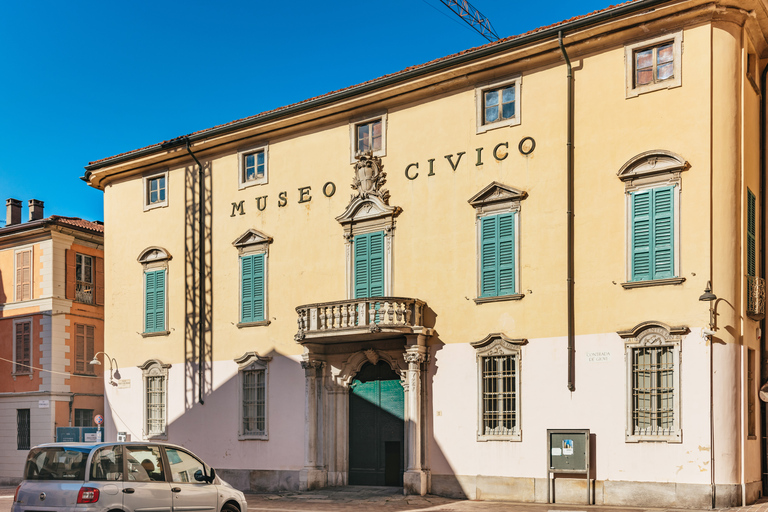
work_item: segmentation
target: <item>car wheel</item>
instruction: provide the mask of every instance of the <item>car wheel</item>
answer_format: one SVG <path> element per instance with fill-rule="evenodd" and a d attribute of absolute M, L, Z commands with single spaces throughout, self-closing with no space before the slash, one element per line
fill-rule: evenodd
<path fill-rule="evenodd" d="M 232 504 L 231 503 L 227 503 L 222 507 L 221 512 L 240 512 L 238 508 Z"/>

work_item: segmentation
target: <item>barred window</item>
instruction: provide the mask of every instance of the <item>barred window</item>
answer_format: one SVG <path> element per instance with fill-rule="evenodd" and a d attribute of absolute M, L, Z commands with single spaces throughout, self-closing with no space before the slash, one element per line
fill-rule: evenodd
<path fill-rule="evenodd" d="M 251 350 L 235 360 L 238 365 L 238 375 L 240 391 L 240 425 L 237 437 L 241 440 L 255 439 L 260 440 L 268 440 L 268 409 L 267 405 L 269 373 L 268 365 L 271 358 L 260 356 Z"/>
<path fill-rule="evenodd" d="M 627 399 L 626 442 L 647 442 L 652 441 L 678 443 L 682 441 L 680 398 L 680 362 L 682 337 L 690 332 L 687 326 L 677 326 L 673 327 L 654 321 L 641 323 L 629 330 L 617 332 L 625 343 L 625 359 L 627 367 Z"/>
<path fill-rule="evenodd" d="M 17 409 L 17 450 L 29 450 L 31 445 L 30 438 L 30 409 Z"/>
<path fill-rule="evenodd" d="M 243 372 L 243 435 L 264 435 L 266 431 L 265 418 L 265 370 L 253 370 Z"/>
<path fill-rule="evenodd" d="M 489 334 L 485 339 L 470 344 L 476 349 L 478 369 L 478 420 L 477 441 L 501 440 L 518 441 L 522 440 L 520 416 L 520 375 L 522 347 L 528 341 L 524 339 L 512 339 L 501 333 Z"/>
<path fill-rule="evenodd" d="M 77 427 L 89 427 L 93 426 L 94 409 L 75 409 L 74 426 Z"/>
<path fill-rule="evenodd" d="M 516 376 L 517 357 L 513 355 L 482 357 L 483 371 L 483 435 L 511 435 L 517 429 L 517 399 Z"/>
<path fill-rule="evenodd" d="M 165 430 L 165 377 L 161 376 L 151 376 L 146 378 L 146 403 L 147 407 L 146 414 L 147 421 L 146 426 L 147 435 L 153 435 L 164 434 Z"/>
<path fill-rule="evenodd" d="M 658 347 L 645 347 L 633 349 L 633 411 L 633 434 L 638 435 L 669 435 L 673 433 L 675 416 L 674 399 L 675 395 L 673 346 L 660 346 Z"/>

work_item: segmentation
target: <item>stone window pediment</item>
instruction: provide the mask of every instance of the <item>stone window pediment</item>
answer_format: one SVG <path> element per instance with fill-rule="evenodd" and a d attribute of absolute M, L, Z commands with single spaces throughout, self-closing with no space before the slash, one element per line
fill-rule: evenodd
<path fill-rule="evenodd" d="M 636 155 L 623 165 L 617 174 L 618 178 L 625 183 L 628 188 L 637 185 L 641 185 L 648 182 L 661 183 L 668 181 L 678 183 L 680 179 L 680 173 L 690 168 L 690 164 L 682 157 L 672 152 L 664 150 L 652 150 Z"/>
<path fill-rule="evenodd" d="M 157 246 L 147 247 L 144 251 L 143 250 L 137 259 L 137 261 L 146 267 L 151 266 L 158 263 L 165 264 L 173 258 L 166 249 Z"/>
<path fill-rule="evenodd" d="M 478 216 L 489 213 L 495 213 L 507 210 L 515 210 L 519 209 L 520 201 L 524 200 L 528 196 L 527 192 L 494 181 L 468 200 L 469 204 L 476 209 Z"/>
<path fill-rule="evenodd" d="M 273 242 L 273 238 L 255 229 L 248 229 L 246 232 L 239 236 L 236 240 L 232 242 L 232 245 L 238 249 L 239 254 L 244 254 L 262 252 L 266 253 L 268 250 L 268 246 Z"/>
<path fill-rule="evenodd" d="M 271 357 L 261 356 L 252 350 L 244 354 L 240 357 L 234 360 L 238 365 L 238 371 L 266 370 L 268 364 L 272 359 Z"/>

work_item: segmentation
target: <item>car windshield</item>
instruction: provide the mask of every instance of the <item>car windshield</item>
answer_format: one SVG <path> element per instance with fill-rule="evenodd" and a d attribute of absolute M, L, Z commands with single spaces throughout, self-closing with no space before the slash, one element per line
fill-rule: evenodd
<path fill-rule="evenodd" d="M 73 447 L 45 447 L 31 450 L 27 459 L 24 474 L 25 480 L 84 480 L 86 462 L 90 449 L 86 450 Z"/>

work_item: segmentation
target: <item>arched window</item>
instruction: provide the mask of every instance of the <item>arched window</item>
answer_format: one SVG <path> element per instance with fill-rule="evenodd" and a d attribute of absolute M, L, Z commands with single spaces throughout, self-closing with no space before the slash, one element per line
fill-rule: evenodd
<path fill-rule="evenodd" d="M 144 295 L 144 321 L 143 336 L 167 335 L 169 332 L 167 324 L 167 298 L 168 264 L 171 258 L 170 254 L 165 249 L 158 247 L 149 247 L 140 254 L 138 261 L 143 265 Z"/>

